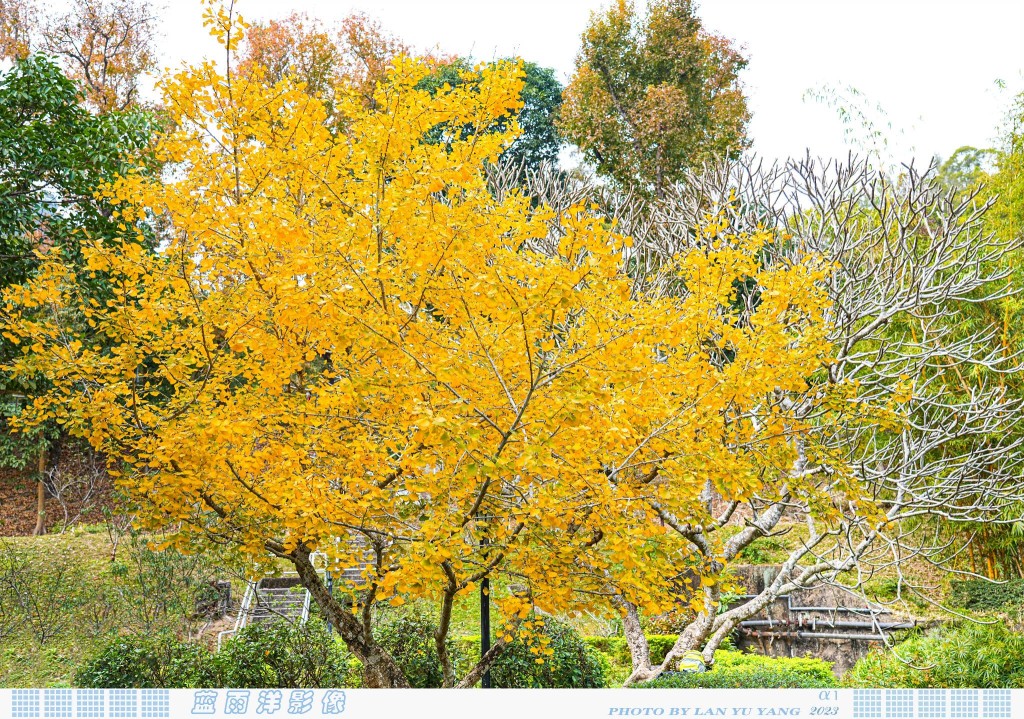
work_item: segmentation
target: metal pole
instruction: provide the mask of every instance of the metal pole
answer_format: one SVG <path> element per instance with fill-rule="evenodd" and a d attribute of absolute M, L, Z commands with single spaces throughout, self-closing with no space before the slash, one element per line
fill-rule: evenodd
<path fill-rule="evenodd" d="M 481 659 L 491 647 L 490 626 L 489 581 L 486 576 L 481 582 L 480 587 L 480 622 L 481 644 Z M 491 688 L 491 679 L 489 668 L 484 674 L 481 681 L 481 688 Z M 481 547 L 486 546 L 490 542 L 485 538 L 481 538 Z M 485 550 L 484 557 L 486 560 L 487 555 Z"/>

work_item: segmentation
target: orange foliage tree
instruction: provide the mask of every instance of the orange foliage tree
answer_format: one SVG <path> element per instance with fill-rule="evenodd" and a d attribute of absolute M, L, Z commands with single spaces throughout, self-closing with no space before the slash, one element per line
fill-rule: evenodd
<path fill-rule="evenodd" d="M 61 59 L 69 76 L 79 84 L 87 103 L 100 112 L 123 111 L 139 103 L 139 82 L 142 75 L 156 68 L 155 30 L 156 18 L 149 3 L 139 0 L 76 0 L 67 13 L 52 18 L 43 26 L 39 49 Z"/>
<path fill-rule="evenodd" d="M 735 157 L 746 145 L 745 133 L 750 114 L 737 76 L 747 63 L 726 38 L 705 31 L 691 0 L 655 0 L 642 17 L 631 2 L 619 0 L 606 11 L 595 13 L 583 37 L 574 75 L 565 89 L 560 121 L 561 130 L 599 170 L 623 184 L 661 196 L 668 185 L 682 177 L 686 170 L 718 157 Z"/>
<path fill-rule="evenodd" d="M 365 103 L 373 103 L 377 83 L 383 81 L 393 60 L 401 55 L 409 54 L 410 48 L 402 41 L 386 32 L 379 23 L 360 13 L 349 15 L 333 28 L 325 27 L 321 22 L 302 13 L 293 13 L 283 19 L 251 24 L 246 29 L 241 55 L 240 73 L 251 77 L 257 68 L 262 68 L 263 80 L 272 84 L 290 75 L 306 84 L 307 91 L 329 101 L 329 110 L 335 93 L 341 84 L 361 95 Z"/>
<path fill-rule="evenodd" d="M 36 10 L 34 4 L 29 0 L 0 0 L 0 58 L 22 58 L 28 55 L 31 47 L 31 36 L 35 22 Z"/>
<path fill-rule="evenodd" d="M 307 90 L 311 93 L 323 96 L 333 92 L 339 78 L 341 62 L 341 53 L 329 33 L 318 20 L 309 18 L 306 14 L 293 12 L 284 19 L 252 24 L 247 27 L 239 70 L 241 74 L 248 76 L 258 67 L 263 69 L 265 80 L 272 85 L 290 75 L 306 83 Z"/>

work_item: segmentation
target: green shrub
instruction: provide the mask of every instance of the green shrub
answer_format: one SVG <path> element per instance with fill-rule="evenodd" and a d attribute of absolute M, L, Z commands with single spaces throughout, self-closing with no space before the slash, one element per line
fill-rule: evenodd
<path fill-rule="evenodd" d="M 166 632 L 152 635 L 136 635 L 119 638 L 109 644 L 96 656 L 79 669 L 75 676 L 75 686 L 89 688 L 190 688 L 220 686 L 218 672 L 213 655 L 203 646 L 181 641 Z"/>
<path fill-rule="evenodd" d="M 587 644 L 571 626 L 549 617 L 534 619 L 533 639 L 518 639 L 510 644 L 495 663 L 491 670 L 492 685 L 501 688 L 597 688 L 605 686 L 605 674 L 609 664 L 597 650 Z"/>
<path fill-rule="evenodd" d="M 613 665 L 626 665 L 631 666 L 632 660 L 626 640 L 622 637 L 585 637 L 584 640 L 587 644 L 608 657 Z M 647 637 L 650 650 L 651 662 L 659 665 L 677 640 L 677 635 L 650 635 Z"/>
<path fill-rule="evenodd" d="M 954 606 L 976 611 L 984 611 L 997 610 L 1009 605 L 1024 605 L 1024 579 L 1013 579 L 1003 583 L 995 583 L 983 580 L 952 581 L 949 598 L 950 604 Z"/>
<path fill-rule="evenodd" d="M 835 685 L 835 676 L 830 662 L 815 657 L 773 657 L 738 651 L 718 650 L 715 655 L 715 662 L 712 671 L 748 669 L 784 670 L 802 674 L 813 680 L 823 682 L 823 686 L 829 687 Z"/>
<path fill-rule="evenodd" d="M 907 688 L 1024 688 L 1024 636 L 1012 632 L 1002 625 L 984 625 L 965 623 L 960 625 L 948 625 L 924 634 L 916 633 L 895 646 L 892 651 L 877 650 L 862 658 L 844 677 L 844 684 L 854 687 Z"/>
<path fill-rule="evenodd" d="M 216 656 L 201 645 L 181 641 L 168 632 L 122 637 L 109 644 L 77 671 L 75 678 L 76 685 L 89 688 L 189 688 L 226 686 L 242 688 L 280 687 L 309 688 L 352 686 L 354 672 L 358 671 L 339 642 L 329 635 L 321 622 L 313 619 L 304 626 L 293 626 L 284 622 L 261 623 L 247 626 L 227 642 Z"/>
<path fill-rule="evenodd" d="M 771 657 L 728 650 L 718 650 L 715 655 L 715 663 L 710 671 L 702 673 L 667 672 L 655 680 L 638 686 L 653 688 L 828 688 L 837 685 L 830 662 L 814 658 Z"/>
<path fill-rule="evenodd" d="M 591 636 L 583 638 L 587 644 L 597 650 L 609 665 L 604 675 L 607 686 L 621 686 L 632 671 L 632 660 L 626 640 L 622 637 Z M 652 664 L 658 665 L 663 662 L 665 657 L 677 640 L 677 635 L 647 635 L 648 642 Z M 727 640 L 717 654 L 719 655 L 726 650 L 732 650 L 733 644 Z"/>
<path fill-rule="evenodd" d="M 443 675 L 435 645 L 434 634 L 437 629 L 437 621 L 419 607 L 401 612 L 388 613 L 374 629 L 374 638 L 396 661 L 413 688 L 440 688 L 443 684 Z M 450 638 L 446 643 L 449 655 L 456 666 L 460 663 L 459 646 Z"/>
<path fill-rule="evenodd" d="M 774 537 L 761 537 L 743 549 L 739 555 L 745 564 L 760 565 L 769 565 L 779 563 L 789 550 L 786 544 Z"/>
<path fill-rule="evenodd" d="M 151 538 L 133 533 L 129 536 L 130 551 L 121 554 L 121 558 L 111 565 L 111 572 L 116 580 L 115 586 L 137 631 L 148 633 L 167 630 L 192 636 L 204 619 L 196 613 L 197 606 L 216 598 L 216 591 L 212 585 L 218 571 L 210 563 L 208 554 L 198 553 L 189 555 L 173 550 L 157 550 L 150 546 Z"/>
<path fill-rule="evenodd" d="M 722 668 L 702 673 L 667 672 L 655 680 L 637 686 L 641 688 L 827 688 L 836 686 L 836 679 L 830 675 L 827 679 L 792 669 L 783 668 L 747 667 Z"/>
<path fill-rule="evenodd" d="M 252 624 L 245 627 L 226 642 L 216 658 L 220 681 L 223 686 L 242 688 L 278 687 L 283 688 L 316 688 L 350 686 L 352 681 L 349 657 L 342 644 L 329 634 L 324 623 L 314 617 L 304 625 L 295 625 L 282 621 Z"/>

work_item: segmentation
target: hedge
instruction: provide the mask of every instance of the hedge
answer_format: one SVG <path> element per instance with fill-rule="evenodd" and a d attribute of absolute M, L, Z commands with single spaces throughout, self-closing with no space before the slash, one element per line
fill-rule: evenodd
<path fill-rule="evenodd" d="M 631 665 L 632 660 L 626 640 L 622 637 L 606 637 L 589 636 L 583 638 L 587 644 L 608 657 L 613 664 L 622 665 Z M 651 661 L 656 664 L 660 664 L 677 640 L 677 635 L 651 635 L 647 637 L 650 649 Z"/>
<path fill-rule="evenodd" d="M 702 673 L 667 672 L 657 679 L 637 686 L 643 688 L 828 688 L 837 686 L 836 679 L 830 675 L 827 679 L 817 675 L 812 675 L 792 669 L 755 667 L 737 667 L 717 669 Z"/>
<path fill-rule="evenodd" d="M 1003 583 L 996 583 L 984 580 L 968 580 L 952 582 L 949 599 L 951 606 L 977 611 L 997 610 L 1009 605 L 1024 605 L 1024 579 L 1012 579 Z"/>
<path fill-rule="evenodd" d="M 312 620 L 303 627 L 295 627 L 282 622 L 249 625 L 229 640 L 221 651 L 215 654 L 202 645 L 182 641 L 168 633 L 119 637 L 76 671 L 75 682 L 77 686 L 91 688 L 197 688 L 218 687 L 253 688 L 276 687 L 314 688 L 352 686 L 358 683 L 359 662 L 354 662 L 341 643 L 328 635 L 325 626 L 317 620 Z"/>
<path fill-rule="evenodd" d="M 328 636 L 321 621 L 314 620 L 304 627 L 292 627 L 282 623 L 250 626 L 228 641 L 221 653 L 214 654 L 202 646 L 181 641 L 169 634 L 120 637 L 78 670 L 77 686 L 124 688 L 142 687 L 189 688 L 223 686 L 246 687 L 352 687 L 360 685 L 361 667 L 337 638 Z M 491 668 L 493 686 L 507 688 L 584 688 L 620 685 L 629 673 L 632 663 L 624 638 L 581 637 L 568 625 L 546 616 L 535 620 L 534 635 L 515 641 Z M 667 673 L 645 687 L 835 687 L 830 663 L 816 659 L 774 658 L 719 649 L 713 670 L 700 674 Z M 441 685 L 433 641 L 433 625 L 428 615 L 420 614 L 390 617 L 374 633 L 395 656 L 414 687 Z M 450 649 L 459 676 L 464 676 L 480 655 L 479 637 L 452 638 Z M 649 636 L 653 662 L 660 663 L 677 638 L 671 635 Z"/>
<path fill-rule="evenodd" d="M 711 670 L 701 673 L 666 672 L 657 679 L 636 686 L 642 688 L 830 688 L 838 685 L 829 662 L 814 658 L 770 657 L 733 651 L 721 650 L 715 653 L 715 662 Z"/>

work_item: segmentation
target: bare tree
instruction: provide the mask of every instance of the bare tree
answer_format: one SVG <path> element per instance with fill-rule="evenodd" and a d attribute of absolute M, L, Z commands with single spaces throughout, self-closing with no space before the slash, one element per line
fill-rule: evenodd
<path fill-rule="evenodd" d="M 828 583 L 859 591 L 868 577 L 884 569 L 896 574 L 903 589 L 934 603 L 925 590 L 909 581 L 901 568 L 915 558 L 949 569 L 948 560 L 964 549 L 934 531 L 933 517 L 948 523 L 1018 521 L 1024 488 L 1019 479 L 1024 447 L 1022 403 L 1004 390 L 999 375 L 1016 370 L 1016 360 L 993 341 L 994 329 L 958 321 L 965 303 L 995 302 L 1020 290 L 1009 285 L 1006 260 L 1024 244 L 1024 237 L 1004 242 L 986 233 L 983 218 L 989 206 L 974 192 L 959 195 L 942 187 L 931 168 L 921 173 L 910 165 L 898 178 L 876 173 L 860 160 L 822 163 L 807 159 L 768 167 L 748 158 L 689 174 L 662 199 L 649 204 L 547 169 L 528 177 L 528 191 L 557 209 L 586 198 L 599 200 L 634 246 L 623 256 L 638 293 L 686 292 L 667 271 L 669 257 L 709 241 L 702 231 L 712 217 L 728 226 L 715 236 L 761 228 L 775 233 L 764 263 L 789 263 L 813 253 L 833 268 L 827 283 L 833 357 L 801 394 L 778 392 L 764 399 L 765 416 L 782 407 L 792 420 L 793 465 L 779 468 L 781 480 L 773 495 L 723 501 L 710 481 L 702 497 L 706 522 L 679 519 L 659 503 L 656 482 L 646 500 L 660 521 L 684 539 L 701 560 L 701 587 L 689 590 L 699 605 L 661 665 L 653 665 L 636 608 L 608 577 L 608 596 L 620 609 L 634 664 L 627 684 L 656 678 L 688 650 L 700 649 L 709 665 L 722 641 L 741 623 L 788 593 Z M 747 546 L 799 522 L 808 529 L 763 591 L 734 605 L 723 600 L 720 581 Z M 751 307 L 759 301 L 757 287 L 737 293 Z M 734 447 L 737 452 L 758 451 L 756 438 Z M 491 180 L 502 188 L 509 174 L 498 169 Z M 838 387 L 850 387 L 842 403 L 835 400 Z M 796 491 L 797 481 L 815 492 Z M 759 412 L 745 418 L 757 426 Z"/>
<path fill-rule="evenodd" d="M 50 494 L 60 504 L 61 514 L 58 531 L 62 533 L 100 506 L 109 493 L 110 487 L 110 478 L 106 470 L 105 461 L 102 456 L 92 451 L 87 445 L 61 449 L 59 442 L 56 450 L 50 450 L 56 456 L 45 474 L 44 483 Z"/>

